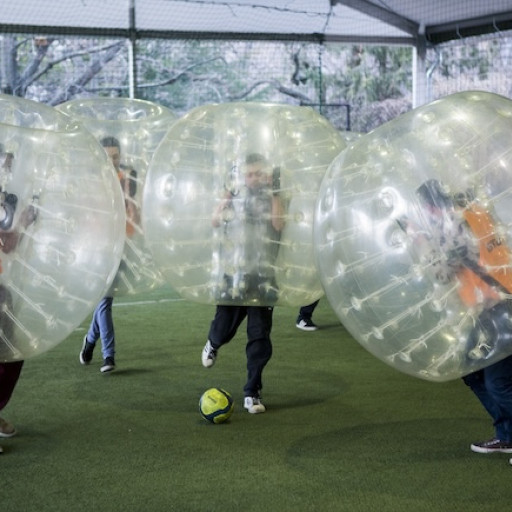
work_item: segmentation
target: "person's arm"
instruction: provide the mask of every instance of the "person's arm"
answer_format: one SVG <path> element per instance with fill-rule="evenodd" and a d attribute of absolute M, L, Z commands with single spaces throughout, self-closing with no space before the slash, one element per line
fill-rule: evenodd
<path fill-rule="evenodd" d="M 229 206 L 232 200 L 232 195 L 230 191 L 226 190 L 225 194 L 215 209 L 212 218 L 212 227 L 220 227 L 224 218 L 224 212 Z"/>
<path fill-rule="evenodd" d="M 272 195 L 272 225 L 275 230 L 279 232 L 284 228 L 285 224 L 285 210 L 280 196 Z"/>
<path fill-rule="evenodd" d="M 140 210 L 134 198 L 136 191 L 136 178 L 137 174 L 136 171 L 129 167 L 125 166 L 121 166 L 122 177 L 121 182 L 125 199 L 126 219 L 127 226 L 126 227 L 127 234 L 130 236 L 135 232 L 136 226 L 140 226 Z"/>
<path fill-rule="evenodd" d="M 272 194 L 271 217 L 272 226 L 277 232 L 281 232 L 285 225 L 285 211 L 283 203 L 281 198 L 280 191 L 281 187 L 280 178 L 280 167 L 274 167 L 272 175 Z"/>

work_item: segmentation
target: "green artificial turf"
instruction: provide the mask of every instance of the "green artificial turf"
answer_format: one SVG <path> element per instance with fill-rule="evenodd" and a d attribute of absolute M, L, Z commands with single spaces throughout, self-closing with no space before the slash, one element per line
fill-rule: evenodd
<path fill-rule="evenodd" d="M 52 351 L 27 361 L 13 399 L 1 415 L 15 423 L 20 435 L 1 441 L 5 453 L 0 456 L 0 508 L 2 512 L 160 511 L 199 512 L 230 511 L 465 512 L 509 510 L 512 497 L 512 469 L 505 454 L 481 455 L 470 452 L 469 443 L 493 435 L 491 421 L 461 380 L 441 384 L 428 382 L 402 374 L 370 355 L 345 331 L 324 298 L 313 315 L 321 330 L 305 333 L 295 328 L 296 308 L 275 308 L 273 336 L 274 354 L 264 374 L 266 414 L 250 415 L 242 407 L 245 372 L 245 323 L 232 343 L 221 349 L 215 367 L 204 370 L 199 359 L 215 308 L 179 300 L 170 292 L 163 290 L 132 299 L 116 299 L 114 313 L 117 342 L 117 370 L 110 374 L 100 374 L 101 355 L 98 349 L 90 366 L 80 366 L 78 356 L 87 321 Z M 217 385 L 233 393 L 236 409 L 228 423 L 213 426 L 201 418 L 197 405 L 203 390 Z"/>

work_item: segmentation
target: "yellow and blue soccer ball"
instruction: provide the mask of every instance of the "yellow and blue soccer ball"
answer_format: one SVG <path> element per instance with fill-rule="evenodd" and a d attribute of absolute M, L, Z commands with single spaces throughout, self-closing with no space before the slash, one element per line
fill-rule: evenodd
<path fill-rule="evenodd" d="M 230 393 L 220 388 L 210 388 L 204 392 L 199 401 L 199 409 L 200 413 L 204 419 L 212 423 L 217 424 L 222 423 L 228 420 L 233 412 L 234 408 L 234 403 Z"/>

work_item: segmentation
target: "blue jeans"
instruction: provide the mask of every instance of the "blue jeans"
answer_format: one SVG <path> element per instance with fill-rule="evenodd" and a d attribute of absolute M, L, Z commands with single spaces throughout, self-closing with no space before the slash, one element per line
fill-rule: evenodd
<path fill-rule="evenodd" d="M 105 360 L 107 357 L 114 358 L 115 352 L 115 345 L 114 328 L 112 316 L 112 309 L 113 297 L 104 297 L 100 302 L 94 311 L 92 320 L 87 335 L 87 342 L 94 344 L 100 339 L 102 344 L 102 355 Z"/>
<path fill-rule="evenodd" d="M 512 443 L 512 355 L 508 357 L 483 369 L 476 371 L 462 378 L 466 385 L 468 385 L 480 401 L 493 420 L 493 424 L 495 428 L 495 436 L 502 441 Z"/>

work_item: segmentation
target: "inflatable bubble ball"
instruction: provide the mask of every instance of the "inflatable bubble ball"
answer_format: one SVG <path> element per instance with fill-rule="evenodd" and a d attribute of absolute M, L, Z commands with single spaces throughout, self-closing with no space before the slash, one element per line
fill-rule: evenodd
<path fill-rule="evenodd" d="M 102 145 L 112 161 L 124 193 L 127 219 L 125 244 L 121 264 L 109 294 L 116 296 L 130 295 L 150 290 L 162 285 L 164 280 L 154 264 L 150 253 L 146 246 L 140 220 L 145 180 L 151 159 L 159 143 L 176 117 L 169 109 L 148 101 L 123 98 L 97 98 L 95 99 L 77 99 L 58 105 L 57 109 L 78 121 L 89 130 Z"/>
<path fill-rule="evenodd" d="M 228 103 L 207 105 L 196 108 L 173 124 L 158 148 L 152 161 L 144 194 L 143 225 L 148 245 L 160 270 L 170 285 L 184 298 L 201 303 L 251 305 L 284 305 L 297 306 L 311 303 L 324 294 L 314 263 L 312 241 L 313 215 L 320 182 L 328 166 L 346 144 L 329 122 L 309 107 L 254 103 Z"/>
<path fill-rule="evenodd" d="M 512 354 L 512 310 L 509 299 L 512 288 L 510 250 L 512 246 L 512 101 L 498 95 L 476 91 L 451 95 L 403 115 L 356 140 L 333 161 L 320 187 L 314 224 L 315 258 L 327 298 L 341 321 L 360 344 L 384 362 L 405 373 L 428 380 L 443 381 L 458 378 Z"/>
<path fill-rule="evenodd" d="M 74 121 L 50 107 L 27 100 L 0 94 L 0 362 L 22 360 L 46 351 L 63 341 L 86 317 L 111 285 L 120 262 L 124 240 L 123 231 L 125 220 L 122 192 L 104 151 L 91 134 Z"/>
<path fill-rule="evenodd" d="M 363 134 L 358 132 L 348 131 L 340 131 L 340 134 L 347 144 L 347 145 L 361 137 Z"/>

